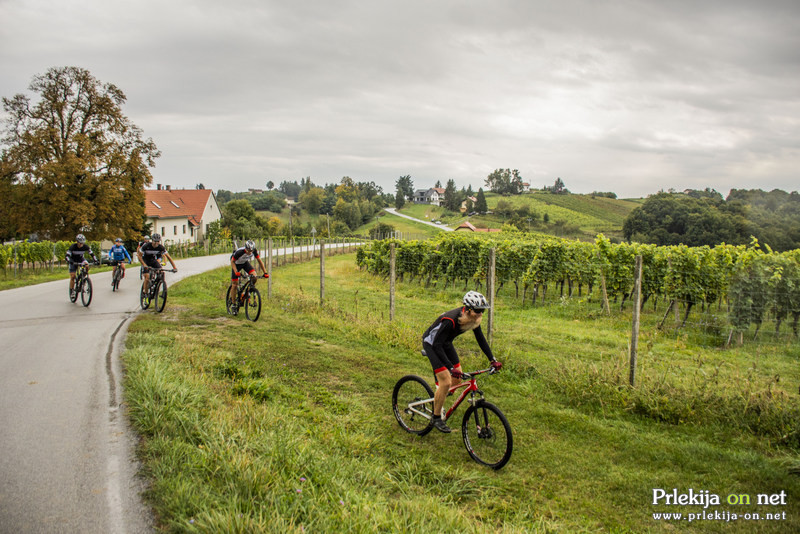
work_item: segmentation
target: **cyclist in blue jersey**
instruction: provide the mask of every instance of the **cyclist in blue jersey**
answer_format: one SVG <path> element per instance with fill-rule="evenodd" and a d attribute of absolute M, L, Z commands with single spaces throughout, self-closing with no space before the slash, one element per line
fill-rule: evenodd
<path fill-rule="evenodd" d="M 498 370 L 503 366 L 495 358 L 480 326 L 484 311 L 490 307 L 483 294 L 470 290 L 463 298 L 463 306 L 449 311 L 439 316 L 423 335 L 423 352 L 430 360 L 436 379 L 437 387 L 434 397 L 434 407 L 433 426 L 443 433 L 452 432 L 440 415 L 450 388 L 460 383 L 463 375 L 459 358 L 452 341 L 458 336 L 468 331 L 472 330 L 479 345 L 494 369 Z"/>
<path fill-rule="evenodd" d="M 69 247 L 66 253 L 66 260 L 69 266 L 70 282 L 70 293 L 74 292 L 75 279 L 76 273 L 80 265 L 89 263 L 84 257 L 87 253 L 91 256 L 95 264 L 100 263 L 87 243 L 84 234 L 78 234 L 76 237 L 76 242 Z"/>
<path fill-rule="evenodd" d="M 122 270 L 122 276 L 124 279 L 125 273 L 125 267 L 123 260 L 127 259 L 128 264 L 132 262 L 132 258 L 123 243 L 121 238 L 115 238 L 115 244 L 109 249 L 108 257 L 111 265 L 115 266 L 119 265 Z"/>

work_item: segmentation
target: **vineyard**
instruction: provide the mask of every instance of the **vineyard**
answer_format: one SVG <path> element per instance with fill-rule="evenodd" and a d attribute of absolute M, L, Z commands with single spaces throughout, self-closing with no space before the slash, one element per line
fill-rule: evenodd
<path fill-rule="evenodd" d="M 646 244 L 614 244 L 601 234 L 591 243 L 547 237 L 531 237 L 503 232 L 500 237 L 445 234 L 428 241 L 381 240 L 361 247 L 356 254 L 359 268 L 380 276 L 389 276 L 390 248 L 394 243 L 396 258 L 396 275 L 400 281 L 415 282 L 428 287 L 486 288 L 491 256 L 494 252 L 496 297 L 506 305 L 538 305 L 574 299 L 595 303 L 609 313 L 629 305 L 634 283 L 635 257 L 642 256 L 642 309 L 663 315 L 658 328 L 662 328 L 670 315 L 680 313 L 676 328 L 700 327 L 714 329 L 720 342 L 726 345 L 764 338 L 767 322 L 773 338 L 798 339 L 800 316 L 800 249 L 778 254 L 754 240 L 748 245 L 733 246 L 724 244 L 714 247 L 658 246 Z"/>

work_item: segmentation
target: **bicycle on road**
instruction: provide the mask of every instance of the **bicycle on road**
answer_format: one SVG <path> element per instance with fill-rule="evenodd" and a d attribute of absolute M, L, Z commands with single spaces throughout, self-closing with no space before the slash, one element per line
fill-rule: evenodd
<path fill-rule="evenodd" d="M 167 300 L 167 285 L 165 279 L 165 272 L 178 272 L 174 269 L 167 270 L 160 268 L 145 267 L 142 268 L 153 273 L 150 277 L 149 287 L 146 292 L 143 281 L 140 294 L 140 302 L 142 310 L 147 310 L 152 302 L 156 312 L 162 312 Z"/>
<path fill-rule="evenodd" d="M 119 284 L 124 275 L 124 271 L 121 265 L 121 261 L 114 261 L 114 268 L 112 276 L 112 291 L 116 291 L 119 287 Z"/>
<path fill-rule="evenodd" d="M 227 312 L 231 315 L 238 315 L 239 308 L 244 306 L 245 315 L 247 319 L 254 322 L 258 320 L 261 312 L 261 294 L 255 286 L 258 277 L 252 274 L 247 277 L 247 282 L 239 284 L 236 301 L 232 300 L 230 295 L 232 284 L 229 285 L 226 291 L 226 306 Z"/>
<path fill-rule="evenodd" d="M 93 294 L 92 284 L 88 275 L 89 269 L 89 264 L 85 262 L 79 266 L 79 268 L 75 277 L 74 290 L 70 290 L 69 298 L 71 302 L 75 303 L 79 295 L 80 295 L 83 306 L 88 307 L 91 302 Z M 99 263 L 95 263 L 97 266 Z"/>
<path fill-rule="evenodd" d="M 466 399 L 469 405 L 462 420 L 461 429 L 463 441 L 469 455 L 474 461 L 497 470 L 503 467 L 510 459 L 513 447 L 513 439 L 510 424 L 499 408 L 485 400 L 483 392 L 478 386 L 476 376 L 487 373 L 494 374 L 497 370 L 490 368 L 463 374 L 465 378 L 461 383 L 450 388 L 450 395 L 463 388 L 463 390 L 448 411 L 442 416 L 445 421 L 450 418 L 461 403 Z M 423 437 L 433 429 L 433 421 L 434 391 L 424 379 L 416 375 L 406 375 L 396 383 L 392 396 L 393 412 L 400 426 L 408 432 Z"/>

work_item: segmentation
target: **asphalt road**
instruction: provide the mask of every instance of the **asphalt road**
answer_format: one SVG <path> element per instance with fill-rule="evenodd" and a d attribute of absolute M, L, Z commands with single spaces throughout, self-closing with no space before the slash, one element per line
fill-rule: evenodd
<path fill-rule="evenodd" d="M 139 267 L 133 265 L 117 291 L 111 292 L 111 272 L 90 275 L 94 288 L 94 297 L 89 308 L 68 300 L 68 279 L 0 292 L 0 533 L 141 533 L 154 531 L 150 509 L 139 498 L 145 484 L 136 476 L 138 466 L 134 457 L 135 436 L 128 426 L 122 403 L 119 350 L 131 318 L 139 311 Z M 185 277 L 228 264 L 229 254 L 176 261 L 180 272 L 165 274 L 170 285 Z"/>
<path fill-rule="evenodd" d="M 428 225 L 439 229 L 445 231 L 453 231 L 453 229 L 445 225 L 441 224 L 440 225 L 427 221 L 419 219 L 397 212 L 396 208 L 384 208 L 384 210 L 394 215 L 405 218 L 410 220 Z"/>

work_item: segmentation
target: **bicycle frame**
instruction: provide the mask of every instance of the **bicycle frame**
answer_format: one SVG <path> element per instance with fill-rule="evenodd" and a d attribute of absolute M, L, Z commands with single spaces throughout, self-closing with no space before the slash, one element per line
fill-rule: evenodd
<path fill-rule="evenodd" d="M 482 374 L 495 372 L 493 368 L 483 369 L 469 373 L 463 373 L 469 379 L 449 388 L 449 394 L 452 394 L 463 387 L 464 389 L 444 416 L 447 421 L 465 399 L 470 395 L 469 403 L 474 405 L 476 401 L 484 398 L 483 392 L 478 388 L 477 383 L 476 376 Z M 427 404 L 433 401 L 433 398 L 429 398 L 408 404 L 408 408 L 418 415 L 427 419 L 431 419 L 430 415 L 416 409 L 417 406 Z M 476 394 L 480 395 L 479 399 L 475 399 Z"/>

